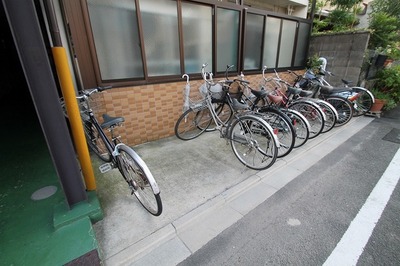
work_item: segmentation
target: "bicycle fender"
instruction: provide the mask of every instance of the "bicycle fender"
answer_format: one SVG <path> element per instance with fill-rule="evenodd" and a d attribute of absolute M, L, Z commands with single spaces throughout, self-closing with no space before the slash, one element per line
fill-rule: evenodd
<path fill-rule="evenodd" d="M 361 90 L 367 92 L 371 97 L 374 104 L 375 102 L 375 98 L 371 91 L 368 90 L 368 89 L 361 87 L 351 87 L 352 91 L 354 89 Z"/>
<path fill-rule="evenodd" d="M 122 150 L 129 154 L 137 162 L 139 166 L 144 172 L 148 179 L 153 190 L 154 194 L 159 194 L 160 190 L 152 174 L 146 164 L 138 154 L 130 147 L 122 143 L 120 143 L 116 145 L 114 153 L 116 150 L 118 154 L 120 149 L 121 150 Z"/>

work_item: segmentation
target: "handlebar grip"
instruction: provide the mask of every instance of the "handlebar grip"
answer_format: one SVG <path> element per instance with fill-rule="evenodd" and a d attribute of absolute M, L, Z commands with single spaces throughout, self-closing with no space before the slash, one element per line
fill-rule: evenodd
<path fill-rule="evenodd" d="M 250 84 L 250 82 L 245 80 L 238 79 L 234 79 L 234 81 L 241 82 L 241 83 Z"/>
<path fill-rule="evenodd" d="M 97 87 L 97 89 L 100 93 L 101 92 L 105 90 L 111 89 L 112 87 L 110 84 L 109 86 L 105 86 L 101 87 L 102 86 Z"/>

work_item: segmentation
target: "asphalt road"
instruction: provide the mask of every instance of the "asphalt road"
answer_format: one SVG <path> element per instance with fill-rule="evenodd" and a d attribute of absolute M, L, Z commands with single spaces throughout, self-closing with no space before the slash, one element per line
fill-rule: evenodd
<path fill-rule="evenodd" d="M 394 190 L 387 191 L 377 189 L 382 182 L 378 183 L 388 166 L 394 164 L 400 165 L 399 157 L 393 162 L 393 158 L 400 147 L 400 107 L 375 120 L 312 167 L 287 185 L 236 223 L 224 231 L 179 265 L 323 265 L 330 256 L 331 265 L 400 265 L 400 188 L 396 180 L 393 185 Z M 383 211 L 380 212 L 370 205 L 381 205 Z M 352 256 L 353 262 L 344 261 L 344 256 Z M 400 171 L 394 170 L 394 180 L 400 176 Z M 341 246 L 342 240 L 349 236 L 347 243 Z M 343 253 L 337 253 L 340 245 Z M 364 213 L 361 221 L 359 213 Z M 388 202 L 381 199 L 388 197 Z M 377 222 L 373 222 L 376 215 Z M 359 248 L 359 255 L 355 252 Z"/>

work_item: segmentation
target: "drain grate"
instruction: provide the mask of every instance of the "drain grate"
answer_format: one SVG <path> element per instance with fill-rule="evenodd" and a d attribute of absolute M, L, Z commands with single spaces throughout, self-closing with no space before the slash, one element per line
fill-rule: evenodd
<path fill-rule="evenodd" d="M 386 140 L 391 142 L 398 143 L 400 144 L 400 129 L 397 129 L 395 128 L 391 130 L 387 135 L 383 137 L 383 140 Z"/>

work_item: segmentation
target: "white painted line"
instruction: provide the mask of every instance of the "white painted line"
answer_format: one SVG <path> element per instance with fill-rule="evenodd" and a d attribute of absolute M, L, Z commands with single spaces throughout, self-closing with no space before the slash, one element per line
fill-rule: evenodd
<path fill-rule="evenodd" d="M 391 195 L 397 184 L 400 177 L 400 148 L 396 153 L 389 165 L 375 187 L 374 188 L 363 206 L 333 251 L 323 265 L 326 266 L 341 265 L 345 266 L 352 265 L 356 265 L 358 260 L 362 253 L 370 237 L 375 226 L 380 218 Z"/>

